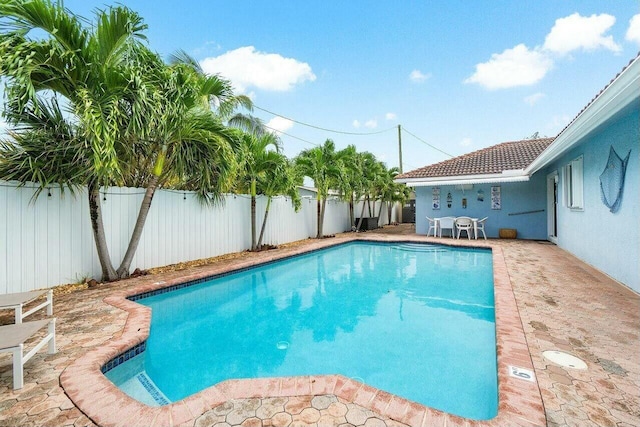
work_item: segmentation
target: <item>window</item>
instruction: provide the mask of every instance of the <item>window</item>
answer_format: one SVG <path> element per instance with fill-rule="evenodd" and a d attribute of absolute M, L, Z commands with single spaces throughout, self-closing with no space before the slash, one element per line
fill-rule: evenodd
<path fill-rule="evenodd" d="M 564 200 L 566 206 L 573 210 L 580 210 L 584 209 L 583 194 L 583 156 L 579 156 L 564 167 Z"/>

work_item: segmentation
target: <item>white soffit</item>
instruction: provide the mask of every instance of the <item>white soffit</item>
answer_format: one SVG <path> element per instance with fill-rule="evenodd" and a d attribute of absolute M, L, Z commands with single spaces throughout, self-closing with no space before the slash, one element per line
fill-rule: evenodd
<path fill-rule="evenodd" d="M 470 175 L 457 177 L 453 176 L 432 178 L 409 178 L 396 180 L 397 182 L 404 183 L 410 187 L 459 185 L 472 184 L 496 183 L 524 182 L 529 180 L 529 176 L 522 173 L 522 169 L 518 171 L 504 171 L 503 174 L 485 175 L 478 175 L 474 176 Z"/>

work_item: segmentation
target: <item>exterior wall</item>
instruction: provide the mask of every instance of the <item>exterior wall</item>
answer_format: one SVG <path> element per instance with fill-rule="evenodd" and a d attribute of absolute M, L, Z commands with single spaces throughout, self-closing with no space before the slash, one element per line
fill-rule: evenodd
<path fill-rule="evenodd" d="M 489 217 L 484 227 L 488 238 L 498 238 L 500 228 L 510 228 L 517 229 L 517 238 L 538 240 L 547 238 L 546 199 L 546 180 L 544 175 L 536 174 L 528 182 L 493 184 L 474 184 L 472 189 L 463 190 L 454 186 L 440 186 L 440 210 L 434 210 L 432 206 L 432 187 L 419 187 L 415 188 L 416 196 L 416 233 L 425 235 L 428 230 L 428 222 L 425 217 L 464 216 L 479 218 Z M 491 186 L 501 186 L 501 210 L 496 210 L 491 209 Z M 452 198 L 452 208 L 447 208 L 447 195 L 450 191 Z M 462 207 L 462 198 L 467 198 L 467 209 Z M 481 189 L 483 193 L 483 201 L 479 200 L 478 194 Z"/>
<path fill-rule="evenodd" d="M 0 181 L 0 294 L 28 291 L 68 283 L 74 283 L 89 277 L 100 278 L 101 272 L 91 229 L 86 191 L 82 191 L 75 197 L 66 192 L 62 198 L 58 189 L 52 188 L 48 198 L 46 189 L 38 199 L 31 201 L 35 189 L 27 187 L 16 188 L 16 184 Z M 243 195 L 226 195 L 223 204 L 207 207 L 200 204 L 192 193 L 166 190 L 158 190 L 155 196 L 131 267 L 144 269 L 250 249 L 250 197 Z M 145 190 L 133 188 L 108 188 L 102 204 L 106 237 L 112 260 L 117 266 L 125 252 Z M 276 245 L 316 236 L 316 200 L 304 199 L 300 211 L 295 212 L 290 201 L 282 197 L 275 197 L 272 202 L 263 243 Z M 329 200 L 324 225 L 325 235 L 350 230 L 347 205 L 336 200 Z M 259 233 L 266 204 L 266 198 L 258 196 L 256 225 Z"/>
<path fill-rule="evenodd" d="M 557 171 L 559 175 L 558 228 L 558 245 L 588 263 L 634 290 L 640 293 L 640 210 L 639 205 L 640 183 L 640 134 L 639 129 L 640 101 L 636 100 L 632 105 L 602 125 L 588 136 L 576 147 L 538 175 L 544 175 Z M 627 167 L 623 197 L 619 212 L 613 213 L 601 202 L 599 176 L 605 168 L 611 145 L 623 159 L 631 151 L 631 156 Z M 564 205 L 564 176 L 562 170 L 565 164 L 583 154 L 584 210 L 572 210 Z"/>

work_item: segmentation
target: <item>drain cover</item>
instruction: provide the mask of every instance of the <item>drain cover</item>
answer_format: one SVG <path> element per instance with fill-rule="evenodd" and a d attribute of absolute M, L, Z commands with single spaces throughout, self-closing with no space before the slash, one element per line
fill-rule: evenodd
<path fill-rule="evenodd" d="M 587 367 L 586 363 L 582 360 L 570 354 L 559 351 L 544 351 L 543 354 L 544 357 L 552 362 L 564 367 L 583 370 L 588 368 Z"/>

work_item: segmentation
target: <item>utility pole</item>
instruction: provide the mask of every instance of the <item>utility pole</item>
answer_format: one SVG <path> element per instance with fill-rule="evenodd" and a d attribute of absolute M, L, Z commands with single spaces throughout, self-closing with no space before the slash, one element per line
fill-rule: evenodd
<path fill-rule="evenodd" d="M 399 173 L 403 173 L 402 150 L 401 131 L 401 126 L 399 123 L 398 128 L 398 139 L 399 159 Z"/>

